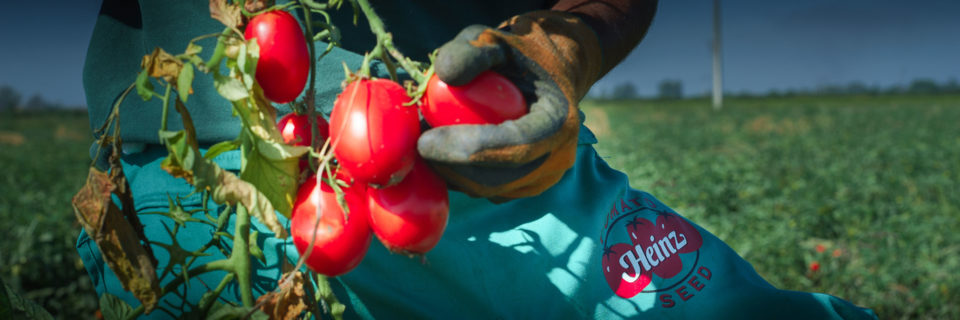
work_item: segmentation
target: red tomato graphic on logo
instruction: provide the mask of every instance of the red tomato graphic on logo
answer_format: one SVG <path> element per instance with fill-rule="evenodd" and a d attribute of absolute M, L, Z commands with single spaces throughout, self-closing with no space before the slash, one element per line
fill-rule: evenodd
<path fill-rule="evenodd" d="M 656 212 L 655 222 L 638 215 L 625 222 L 626 235 L 630 239 L 629 243 L 617 243 L 605 249 L 601 265 L 606 279 L 611 289 L 620 297 L 629 298 L 643 291 L 652 281 L 652 274 L 665 280 L 679 275 L 684 269 L 684 264 L 680 254 L 696 253 L 702 245 L 702 238 L 697 229 L 678 215 L 665 211 Z"/>
<path fill-rule="evenodd" d="M 604 275 L 610 288 L 619 296 L 625 298 L 630 298 L 641 292 L 651 281 L 650 272 L 644 270 L 642 267 L 636 269 L 637 264 L 633 263 L 637 259 L 633 246 L 625 243 L 618 243 L 604 250 L 602 265 Z"/>

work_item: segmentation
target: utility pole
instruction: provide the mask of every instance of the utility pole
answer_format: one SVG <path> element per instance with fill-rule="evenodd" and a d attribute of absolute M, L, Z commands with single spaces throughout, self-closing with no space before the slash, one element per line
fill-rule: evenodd
<path fill-rule="evenodd" d="M 722 80 L 723 82 L 722 71 L 721 46 L 721 27 L 720 0 L 714 0 L 713 3 L 713 65 L 713 107 L 716 111 L 722 108 L 723 91 Z"/>

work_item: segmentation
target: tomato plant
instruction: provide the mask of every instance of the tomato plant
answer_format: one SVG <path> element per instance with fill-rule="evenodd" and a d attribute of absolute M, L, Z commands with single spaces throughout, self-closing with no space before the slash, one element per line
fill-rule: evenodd
<path fill-rule="evenodd" d="M 442 81 L 435 75 L 431 77 L 427 85 L 425 101 L 421 108 L 425 120 L 433 127 L 460 124 L 498 124 L 507 120 L 517 119 L 527 113 L 527 105 L 521 92 L 510 80 L 492 71 L 486 71 L 479 75 L 466 85 L 460 86 L 451 86 Z"/>
<path fill-rule="evenodd" d="M 285 143 L 296 146 L 310 146 L 312 133 L 309 124 L 308 116 L 303 114 L 290 113 L 280 118 L 277 126 Z M 325 140 L 328 136 L 329 126 L 327 122 L 323 117 L 318 115 L 316 118 L 318 137 L 321 142 Z"/>
<path fill-rule="evenodd" d="M 255 77 L 262 88 L 265 96 L 273 102 L 284 103 L 292 101 L 300 94 L 304 87 L 309 73 L 310 57 L 305 38 L 296 19 L 287 12 L 278 10 L 256 15 L 246 26 L 244 37 L 248 40 L 256 37 L 260 48 Z"/>
<path fill-rule="evenodd" d="M 420 132 L 419 115 L 414 107 L 402 106 L 410 99 L 403 88 L 395 82 L 383 79 L 352 81 L 337 98 L 330 116 L 330 135 L 334 154 L 339 162 L 342 170 L 348 171 L 352 177 L 359 181 L 379 186 L 387 186 L 399 181 L 411 170 L 416 154 L 416 145 Z"/>
<path fill-rule="evenodd" d="M 445 182 L 430 169 L 423 160 L 418 159 L 410 173 L 396 185 L 380 189 L 368 188 L 368 197 L 371 228 L 383 244 L 392 251 L 419 254 L 426 253 L 438 243 L 446 227 L 449 214 L 449 202 Z"/>
<path fill-rule="evenodd" d="M 190 279 L 213 272 L 226 273 L 215 287 L 211 286 L 200 301 L 188 301 L 198 317 L 230 313 L 255 317 L 303 315 L 316 298 L 334 318 L 344 307 L 330 290 L 320 290 L 310 298 L 284 288 L 329 288 L 327 277 L 306 277 L 298 270 L 287 270 L 276 289 L 254 300 L 256 276 L 279 265 L 267 260 L 268 266 L 250 264 L 253 255 L 265 259 L 252 234 L 251 218 L 256 218 L 277 238 L 284 239 L 290 232 L 302 262 L 316 272 L 333 276 L 348 272 L 360 263 L 372 240 L 367 188 L 399 182 L 414 166 L 420 123 L 416 107 L 402 107 L 411 100 L 399 84 L 386 80 L 364 80 L 350 84 L 336 102 L 341 121 L 330 127 L 320 118 L 317 127 L 308 126 L 308 117 L 288 116 L 272 127 L 275 114 L 270 102 L 285 103 L 297 99 L 312 76 L 313 58 L 321 58 L 338 44 L 339 33 L 328 12 L 338 7 L 322 1 L 258 2 L 212 1 L 209 15 L 226 26 L 220 33 L 199 36 L 188 42 L 184 54 L 173 55 L 158 47 L 144 57 L 136 80 L 121 93 L 98 133 L 98 148 L 108 147 L 107 152 L 121 152 L 119 105 L 134 90 L 145 101 L 157 99 L 162 110 L 157 134 L 169 153 L 162 168 L 174 178 L 184 178 L 207 199 L 227 208 L 218 218 L 202 215 L 218 230 L 217 237 L 232 237 L 232 241 L 214 241 L 192 252 L 174 243 L 172 248 L 149 246 L 145 232 L 132 229 L 140 224 L 135 215 L 117 218 L 122 210 L 110 210 L 107 215 L 125 222 L 111 225 L 120 237 L 98 237 L 85 217 L 102 217 L 101 204 L 114 200 L 127 213 L 134 197 L 132 192 L 102 192 L 102 185 L 126 183 L 119 157 L 109 157 L 102 166 L 91 168 L 87 182 L 74 198 L 74 208 L 80 222 L 99 246 L 109 245 L 103 260 L 109 264 L 138 266 L 118 277 L 124 288 L 137 287 L 130 292 L 142 305 L 135 309 L 115 296 L 104 295 L 101 305 L 133 310 L 124 315 L 129 318 L 151 313 L 172 294 L 180 297 Z M 242 127 L 237 138 L 215 143 L 207 154 L 200 153 L 196 129 L 208 124 L 194 125 L 188 110 L 181 106 L 193 92 L 195 70 L 211 75 L 218 93 L 229 102 Z M 350 1 L 366 17 L 378 43 L 370 52 L 382 52 L 376 58 L 401 69 L 419 85 L 417 92 L 424 92 L 428 78 L 423 64 L 402 56 L 367 0 Z M 311 129 L 320 130 L 320 139 L 332 132 L 343 142 L 338 151 L 331 148 L 309 152 L 324 169 L 343 165 L 337 176 L 352 186 L 342 188 L 316 181 L 315 175 L 296 191 L 293 168 L 287 164 L 303 156 L 319 141 L 311 140 Z M 198 213 L 181 207 L 179 194 L 171 196 L 168 217 L 179 223 L 165 230 L 174 239 L 182 229 L 182 212 Z M 242 164 L 238 173 L 204 156 L 242 148 L 241 157 L 228 162 Z M 156 275 L 159 267 L 176 268 L 192 277 L 175 277 L 161 287 Z M 199 55 L 203 48 L 195 41 L 217 35 L 217 44 L 209 58 Z M 316 110 L 314 91 L 306 91 L 300 110 Z M 182 130 L 167 127 L 170 107 L 180 114 Z M 370 79 L 370 61 L 366 58 L 355 78 Z M 170 260 L 167 254 L 156 258 L 152 248 L 173 252 L 183 259 Z M 209 256 L 208 249 L 222 253 L 204 263 L 188 257 Z M 294 16 L 281 10 L 297 10 L 304 19 L 303 30 Z M 234 31 L 243 26 L 244 18 L 250 18 L 241 40 Z M 317 52 L 314 41 L 327 41 L 325 53 Z M 290 230 L 283 228 L 280 216 L 290 214 Z M 277 144 L 278 128 L 285 142 L 299 147 Z M 439 230 L 444 228 L 447 213 L 444 208 Z M 413 195 L 432 200 L 418 190 Z M 233 292 L 228 296 L 221 295 L 227 287 Z M 325 21 L 310 21 L 314 17 L 325 17 Z M 423 181 L 417 173 L 410 181 Z M 154 83 L 161 84 L 163 90 L 154 90 Z M 162 270 L 160 278 L 170 274 Z"/>
<path fill-rule="evenodd" d="M 330 276 L 341 275 L 355 268 L 362 260 L 370 244 L 372 237 L 368 222 L 369 216 L 365 202 L 365 186 L 361 184 L 343 188 L 346 203 L 350 211 L 347 217 L 338 203 L 333 189 L 324 183 L 318 188 L 315 175 L 301 185 L 291 218 L 290 232 L 297 250 L 302 256 L 311 246 L 311 238 L 315 236 L 312 246 L 312 250 L 306 258 L 306 265 L 316 272 Z M 316 216 L 318 207 L 320 211 L 319 223 Z"/>

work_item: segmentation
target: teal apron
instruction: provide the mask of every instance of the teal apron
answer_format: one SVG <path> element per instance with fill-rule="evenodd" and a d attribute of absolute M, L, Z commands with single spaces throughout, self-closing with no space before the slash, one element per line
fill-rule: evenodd
<path fill-rule="evenodd" d="M 363 318 L 682 318 L 873 319 L 873 313 L 830 295 L 778 290 L 761 278 L 752 266 L 711 233 L 689 221 L 647 193 L 630 188 L 626 175 L 609 167 L 591 146 L 597 140 L 582 126 L 577 161 L 558 184 L 537 197 L 496 204 L 450 191 L 451 217 L 441 242 L 421 260 L 391 253 L 375 240 L 360 266 L 333 282 L 336 294 L 348 307 L 348 316 Z M 191 187 L 181 180 L 172 178 L 159 168 L 164 149 L 152 145 L 141 152 L 124 156 L 124 165 L 149 239 L 170 244 L 167 231 L 173 228 L 171 220 L 145 212 L 167 210 L 167 194 L 189 194 Z M 267 228 L 255 221 L 253 226 L 261 232 L 258 241 L 267 261 L 254 260 L 254 294 L 258 296 L 276 287 L 281 257 L 295 263 L 298 256 L 291 242 L 273 238 Z M 99 295 L 109 291 L 136 306 L 137 300 L 124 291 L 115 277 L 103 263 L 94 243 L 82 233 L 77 247 Z M 198 223 L 190 223 L 178 233 L 178 243 L 189 251 L 210 240 L 212 227 Z M 224 273 L 213 273 L 194 278 L 182 294 L 194 303 L 215 284 Z M 214 159 L 226 169 L 239 168 L 238 154 L 231 151 Z M 182 299 L 169 293 L 160 305 L 179 314 Z M 181 201 L 187 209 L 199 207 L 200 198 L 195 195 Z M 165 249 L 153 246 L 162 267 L 170 260 Z M 222 294 L 227 301 L 240 301 L 234 285 Z M 205 261 L 224 257 L 218 250 L 211 249 Z M 166 318 L 172 315 L 157 310 L 150 317 Z M 167 275 L 161 282 L 168 282 L 176 276 Z"/>

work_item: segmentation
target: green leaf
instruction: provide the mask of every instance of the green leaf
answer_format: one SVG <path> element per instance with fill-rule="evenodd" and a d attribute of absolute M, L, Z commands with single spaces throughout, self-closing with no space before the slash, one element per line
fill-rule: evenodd
<path fill-rule="evenodd" d="M 39 305 L 32 301 L 20 295 L 0 280 L 0 316 L 3 319 L 54 319 L 52 315 Z"/>
<path fill-rule="evenodd" d="M 309 147 L 301 146 L 291 146 L 284 143 L 280 133 L 275 124 L 275 111 L 269 103 L 258 99 L 259 94 L 250 99 L 234 102 L 234 110 L 245 124 L 245 129 L 240 138 L 241 144 L 242 160 L 240 178 L 252 184 L 270 200 L 272 205 L 284 216 L 289 217 L 296 193 L 298 173 L 298 162 L 300 157 L 309 151 Z"/>
<path fill-rule="evenodd" d="M 177 83 L 177 87 L 178 95 L 180 99 L 185 104 L 189 95 L 193 93 L 192 87 L 192 83 L 194 76 L 194 68 L 192 63 L 186 63 L 181 70 L 178 76 Z"/>
<path fill-rule="evenodd" d="M 211 160 L 199 156 L 199 151 L 196 146 L 190 144 L 187 133 L 181 130 L 176 132 L 164 131 L 160 135 L 168 149 L 169 154 L 162 164 L 162 168 L 173 176 L 186 179 L 188 183 L 194 185 L 196 191 L 208 190 L 213 201 L 219 204 L 228 203 L 232 205 L 241 204 L 248 209 L 251 214 L 267 226 L 273 232 L 277 238 L 285 238 L 287 235 L 286 231 L 277 219 L 275 210 L 269 199 L 251 183 L 243 180 L 231 172 L 224 170 Z"/>
<path fill-rule="evenodd" d="M 8 296 L 6 285 L 0 277 L 0 318 L 5 319 L 11 319 L 13 316 L 13 308 L 9 297 Z"/>
<path fill-rule="evenodd" d="M 255 82 L 255 73 L 259 55 L 259 48 L 256 39 L 250 39 L 245 45 L 241 46 L 237 60 L 237 66 L 243 78 L 243 81 L 248 91 L 253 89 L 253 86 Z"/>
<path fill-rule="evenodd" d="M 168 193 L 168 211 L 162 214 L 172 219 L 175 223 L 181 227 L 185 227 L 187 222 L 200 222 L 201 220 L 192 217 L 191 213 L 187 212 L 182 206 L 180 198 L 172 199 Z"/>
<path fill-rule="evenodd" d="M 249 97 L 249 93 L 244 84 L 238 79 L 217 73 L 214 73 L 214 85 L 219 94 L 230 101 L 235 101 L 242 100 Z"/>
<path fill-rule="evenodd" d="M 232 140 L 230 141 L 224 141 L 216 144 L 212 146 L 208 149 L 204 155 L 204 158 L 210 160 L 214 159 L 217 156 L 225 152 L 234 150 L 240 147 L 240 142 L 236 140 Z"/>
<path fill-rule="evenodd" d="M 190 43 L 189 43 L 187 48 L 184 53 L 187 55 L 196 55 L 202 52 L 202 47 L 192 42 Z"/>
<path fill-rule="evenodd" d="M 248 243 L 250 254 L 255 257 L 261 261 L 266 262 L 266 258 L 261 248 L 259 247 L 258 242 L 259 232 L 254 229 L 249 235 Z"/>
<path fill-rule="evenodd" d="M 104 319 L 110 320 L 119 319 L 128 319 L 133 312 L 133 308 L 118 297 L 109 293 L 103 293 L 99 300 L 99 306 L 104 317 Z"/>
<path fill-rule="evenodd" d="M 138 95 L 145 101 L 149 101 L 153 96 L 153 90 L 154 88 L 152 84 L 149 80 L 148 70 L 144 69 L 138 75 L 136 82 L 136 87 Z"/>
<path fill-rule="evenodd" d="M 193 169 L 195 165 L 197 157 L 197 152 L 189 142 L 186 131 L 160 131 L 159 136 L 168 150 L 168 156 L 161 162 L 161 168 L 175 177 L 186 179 L 188 183 L 194 184 L 193 179 L 194 174 Z"/>
<path fill-rule="evenodd" d="M 252 184 L 270 200 L 276 210 L 288 217 L 292 210 L 292 205 L 296 194 L 299 165 L 299 157 L 306 153 L 310 148 L 290 146 L 280 142 L 263 140 L 250 134 L 244 134 L 243 144 L 241 148 L 243 159 L 240 178 Z"/>
<path fill-rule="evenodd" d="M 329 310 L 331 316 L 335 319 L 342 320 L 346 307 L 346 306 L 339 301 L 333 291 L 329 282 L 329 278 L 324 275 L 318 273 L 316 274 L 317 286 L 317 291 L 316 293 L 318 301 L 322 301 L 331 308 Z"/>

